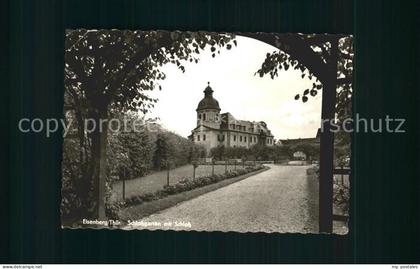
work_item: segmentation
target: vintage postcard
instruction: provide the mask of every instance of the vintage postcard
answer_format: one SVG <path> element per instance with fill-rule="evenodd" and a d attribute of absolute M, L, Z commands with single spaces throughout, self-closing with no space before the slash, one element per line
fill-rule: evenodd
<path fill-rule="evenodd" d="M 66 31 L 65 42 L 64 141 L 63 146 L 61 219 L 63 228 L 92 228 L 202 231 L 286 233 L 347 233 L 350 201 L 351 113 L 353 58 L 353 37 L 348 35 L 310 34 L 187 32 L 71 29 Z"/>

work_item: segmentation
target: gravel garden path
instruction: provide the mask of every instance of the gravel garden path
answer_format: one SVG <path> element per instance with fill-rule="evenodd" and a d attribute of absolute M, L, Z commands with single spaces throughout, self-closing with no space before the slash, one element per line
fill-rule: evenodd
<path fill-rule="evenodd" d="M 151 230 L 156 229 L 210 231 L 260 232 L 318 233 L 317 213 L 318 209 L 318 195 L 317 182 L 307 177 L 306 170 L 311 166 L 290 166 L 270 165 L 271 169 L 215 191 L 203 195 L 152 215 L 141 220 L 143 223 L 170 223 L 170 225 L 163 225 L 156 227 L 152 225 L 146 228 Z"/>

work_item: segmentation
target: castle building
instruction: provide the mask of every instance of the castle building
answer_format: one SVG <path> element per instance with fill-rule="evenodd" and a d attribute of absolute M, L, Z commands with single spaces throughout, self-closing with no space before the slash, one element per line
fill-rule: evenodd
<path fill-rule="evenodd" d="M 266 123 L 262 121 L 256 122 L 236 119 L 233 115 L 228 112 L 224 113 L 220 113 L 221 110 L 218 102 L 213 96 L 213 91 L 209 84 L 204 91 L 204 98 L 200 101 L 196 110 L 197 114 L 197 126 L 192 130 L 192 134 L 188 137 L 197 144 L 202 145 L 206 148 L 207 153 L 209 153 L 211 149 L 218 146 L 233 147 L 242 147 L 249 148 L 252 146 L 257 144 L 271 146 L 275 144 L 274 138 Z"/>

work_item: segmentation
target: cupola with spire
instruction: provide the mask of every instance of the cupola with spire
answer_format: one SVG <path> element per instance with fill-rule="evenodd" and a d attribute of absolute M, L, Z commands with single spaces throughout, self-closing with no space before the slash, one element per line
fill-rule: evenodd
<path fill-rule="evenodd" d="M 213 96 L 213 91 L 211 87 L 210 86 L 210 82 L 208 82 L 208 84 L 204 91 L 204 98 L 200 101 L 196 110 L 198 112 L 199 110 L 208 109 L 215 109 L 219 111 L 221 110 L 218 102 Z"/>
<path fill-rule="evenodd" d="M 196 110 L 197 112 L 197 125 L 204 125 L 209 127 L 218 128 L 220 127 L 220 112 L 221 110 L 218 102 L 213 96 L 213 90 L 210 86 L 210 81 L 204 91 L 204 98 L 200 101 Z"/>

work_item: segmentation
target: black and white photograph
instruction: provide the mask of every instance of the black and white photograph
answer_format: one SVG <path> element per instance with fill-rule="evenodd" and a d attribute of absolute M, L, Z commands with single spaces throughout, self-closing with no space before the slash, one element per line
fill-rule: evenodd
<path fill-rule="evenodd" d="M 61 226 L 73 229 L 173 230 L 178 231 L 292 233 L 306 234 L 329 233 L 345 235 L 349 232 L 351 133 L 348 129 L 352 114 L 353 36 L 340 34 L 264 33 L 245 33 L 122 30 L 112 29 L 67 29 L 65 35 L 64 68 L 64 103 L 61 208 Z"/>
<path fill-rule="evenodd" d="M 2 93 L 2 131 L 0 194 L 0 269 L 75 267 L 155 267 L 240 266 L 244 264 L 254 267 L 275 264 L 286 267 L 370 266 L 392 269 L 416 269 L 420 268 L 419 93 L 418 1 L 362 0 L 222 0 L 71 0 L 43 1 L 8 0 L 0 2 L 2 29 L 0 69 Z"/>

